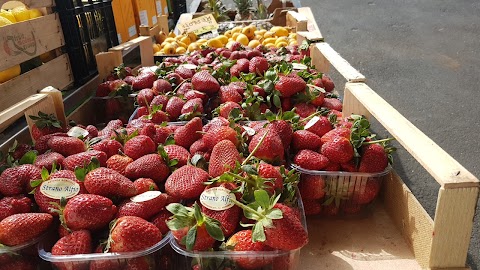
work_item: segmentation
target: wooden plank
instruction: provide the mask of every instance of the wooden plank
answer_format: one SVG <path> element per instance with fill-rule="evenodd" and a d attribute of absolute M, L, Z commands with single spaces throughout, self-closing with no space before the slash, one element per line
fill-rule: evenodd
<path fill-rule="evenodd" d="M 366 80 L 365 76 L 355 69 L 327 43 L 317 43 L 312 45 L 311 45 L 310 49 L 313 63 L 319 71 L 324 73 L 328 73 L 331 65 L 345 78 L 347 82 L 365 82 Z"/>
<path fill-rule="evenodd" d="M 26 5 L 27 7 L 32 8 L 50 7 L 55 6 L 55 4 L 54 0 L 16 0 Z M 0 0 L 0 7 L 1 7 L 7 2 L 12 1 L 10 0 Z"/>
<path fill-rule="evenodd" d="M 79 124 L 96 124 L 95 121 L 95 114 L 91 113 L 91 112 L 95 110 L 95 103 L 92 99 L 88 99 L 83 103 L 67 117 L 68 121 L 72 120 Z"/>
<path fill-rule="evenodd" d="M 40 91 L 41 94 L 46 94 L 52 97 L 54 104 L 56 115 L 58 120 L 62 123 L 62 127 L 65 129 L 68 123 L 65 115 L 65 111 L 62 94 L 59 90 L 54 88 L 55 87 L 48 86 Z"/>
<path fill-rule="evenodd" d="M 117 54 L 117 57 L 121 53 L 123 58 L 123 52 L 131 49 L 137 46 L 141 47 L 140 48 L 141 64 L 143 67 L 152 66 L 154 65 L 153 48 L 153 42 L 151 36 L 141 36 L 129 41 L 115 47 L 109 49 L 109 52 L 113 52 Z"/>
<path fill-rule="evenodd" d="M 32 137 L 32 141 L 35 142 L 32 135 L 32 126 L 34 125 L 34 121 L 30 119 L 29 115 L 38 115 L 38 112 L 42 112 L 48 114 L 54 114 L 56 117 L 56 110 L 54 101 L 52 96 L 47 94 L 37 94 L 39 95 L 43 95 L 47 97 L 41 101 L 35 104 L 26 109 L 24 113 L 29 129 L 31 137 Z"/>
<path fill-rule="evenodd" d="M 394 171 L 383 181 L 383 187 L 382 198 L 385 208 L 393 222 L 400 232 L 406 242 L 410 247 L 414 254 L 417 261 L 422 268 L 428 268 L 430 254 L 433 230 L 433 220 L 421 205 L 409 189 Z"/>
<path fill-rule="evenodd" d="M 307 7 L 301 7 L 299 8 L 298 9 L 298 13 L 303 15 L 304 16 L 308 19 L 307 30 L 305 31 L 297 31 L 297 34 L 303 36 L 309 40 L 316 42 L 319 42 L 324 40 L 319 27 L 312 12 L 311 8 Z"/>
<path fill-rule="evenodd" d="M 429 266 L 434 268 L 464 267 L 467 256 L 471 236 L 476 205 L 478 199 L 479 187 L 464 188 L 450 189 L 440 188 L 435 215 L 434 228 L 430 260 Z"/>
<path fill-rule="evenodd" d="M 292 11 L 288 11 L 286 17 L 286 26 L 294 28 L 296 32 L 303 31 L 307 31 L 307 29 L 308 19 L 303 15 L 299 13 Z"/>
<path fill-rule="evenodd" d="M 58 57 L 53 60 L 46 63 L 41 66 L 10 80 L 0 85 L 0 93 L 2 97 L 0 100 L 0 111 L 3 110 L 29 96 L 36 93 L 41 89 L 48 86 L 52 86 L 58 89 L 63 89 L 73 83 L 73 77 L 71 71 L 69 59 L 67 54 L 61 55 L 63 56 Z"/>
<path fill-rule="evenodd" d="M 65 44 L 58 14 L 52 14 L 30 20 L 5 26 L 0 28 L 0 34 L 2 45 L 0 51 L 0 70 L 4 70 L 13 66 L 24 62 L 43 53 L 48 52 L 64 45 Z"/>
<path fill-rule="evenodd" d="M 99 77 L 102 81 L 107 78 L 107 77 L 113 70 L 113 69 L 123 63 L 123 59 L 121 51 L 114 51 L 112 52 L 103 52 L 96 55 L 96 59 L 97 67 L 99 74 L 98 78 Z"/>
<path fill-rule="evenodd" d="M 7 128 L 12 124 L 18 119 L 24 115 L 24 114 L 29 108 L 42 102 L 47 98 L 51 99 L 53 104 L 53 99 L 47 95 L 43 94 L 37 94 L 29 97 L 25 99 L 4 111 L 0 112 L 0 133 Z"/>

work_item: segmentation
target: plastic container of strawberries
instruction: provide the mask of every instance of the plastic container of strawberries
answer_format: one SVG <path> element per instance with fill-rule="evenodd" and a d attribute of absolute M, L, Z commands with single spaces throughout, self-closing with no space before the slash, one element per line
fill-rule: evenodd
<path fill-rule="evenodd" d="M 43 234 L 23 244 L 14 246 L 6 246 L 0 245 L 0 265 L 7 267 L 9 264 L 13 264 L 12 269 L 16 269 L 14 265 L 28 266 L 41 267 L 38 269 L 47 269 L 48 265 L 39 258 L 38 253 L 38 247 L 39 243 L 49 235 L 50 231 L 48 231 Z"/>
<path fill-rule="evenodd" d="M 325 185 L 323 189 L 324 197 L 315 200 L 322 205 L 319 215 L 325 217 L 366 217 L 372 213 L 373 207 L 380 191 L 383 183 L 389 176 L 392 167 L 389 164 L 384 171 L 376 173 L 347 172 L 341 171 L 317 171 L 304 169 L 295 164 L 290 164 L 291 168 L 296 170 L 301 173 L 300 187 L 303 181 L 312 181 L 317 177 L 323 179 Z M 304 198 L 304 201 L 308 200 Z"/>
<path fill-rule="evenodd" d="M 114 265 L 121 268 L 131 259 L 147 258 L 150 262 L 155 264 L 155 269 L 165 269 L 170 270 L 170 268 L 164 268 L 163 265 L 164 265 L 162 255 L 166 255 L 170 249 L 168 245 L 171 237 L 171 233 L 167 233 L 160 242 L 144 250 L 134 252 L 114 253 L 95 253 L 87 254 L 65 255 L 52 255 L 50 251 L 55 241 L 51 238 L 40 242 L 38 246 L 38 254 L 41 259 L 51 263 L 52 267 L 55 267 L 55 264 L 63 264 L 61 265 L 72 267 L 71 269 L 89 269 L 89 265 L 93 262 L 104 263 L 108 265 Z"/>
<path fill-rule="evenodd" d="M 192 267 L 198 264 L 201 269 L 224 270 L 222 269 L 241 270 L 245 270 L 236 264 L 235 261 L 240 260 L 264 261 L 266 265 L 259 268 L 254 268 L 257 270 L 295 270 L 300 269 L 300 254 L 301 248 L 289 251 L 283 251 L 279 250 L 273 251 L 239 251 L 188 251 L 175 240 L 174 237 L 171 237 L 170 244 L 175 253 L 175 269 L 182 270 L 198 269 Z M 308 234 L 306 219 L 302 200 L 299 192 L 297 188 L 297 201 L 295 207 L 295 209 L 299 211 L 301 222 Z"/>

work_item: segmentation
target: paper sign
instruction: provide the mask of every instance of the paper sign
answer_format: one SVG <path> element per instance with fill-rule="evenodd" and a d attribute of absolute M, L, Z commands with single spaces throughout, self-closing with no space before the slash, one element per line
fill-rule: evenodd
<path fill-rule="evenodd" d="M 146 201 L 151 200 L 161 195 L 162 193 L 159 191 L 147 191 L 143 193 L 133 197 L 130 200 L 133 202 L 137 202 L 137 203 Z"/>
<path fill-rule="evenodd" d="M 208 14 L 191 20 L 187 22 L 181 23 L 178 25 L 178 29 L 180 33 L 187 33 L 192 32 L 196 34 L 196 35 L 200 35 L 214 30 L 217 30 L 219 26 L 212 14 Z"/>
<path fill-rule="evenodd" d="M 40 192 L 46 196 L 53 199 L 60 199 L 63 197 L 67 199 L 73 197 L 79 193 L 80 187 L 78 183 L 69 179 L 63 178 L 56 178 L 58 179 L 53 179 L 46 181 L 42 183 L 40 188 Z"/>
<path fill-rule="evenodd" d="M 139 12 L 139 14 L 140 24 L 143 25 L 147 26 L 149 25 L 148 22 L 148 18 L 147 11 L 145 10 L 143 10 Z"/>
<path fill-rule="evenodd" d="M 134 25 L 128 28 L 129 37 L 132 37 L 137 34 L 136 26 Z"/>
<path fill-rule="evenodd" d="M 211 210 L 218 211 L 222 211 L 230 208 L 235 205 L 232 201 L 236 197 L 230 190 L 223 187 L 214 187 L 204 190 L 200 197 L 200 201 L 202 205 Z"/>

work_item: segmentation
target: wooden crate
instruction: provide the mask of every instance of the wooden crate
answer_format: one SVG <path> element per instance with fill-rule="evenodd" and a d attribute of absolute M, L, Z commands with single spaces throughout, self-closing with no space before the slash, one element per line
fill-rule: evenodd
<path fill-rule="evenodd" d="M 44 16 L 30 20 L 9 25 L 0 28 L 0 38 L 3 45 L 0 50 L 0 70 L 4 70 L 32 59 L 46 53 L 51 53 L 55 58 L 34 69 L 20 75 L 6 82 L 0 84 L 0 111 L 4 110 L 16 103 L 19 102 L 47 86 L 53 86 L 59 89 L 63 89 L 72 84 L 73 80 L 69 59 L 67 55 L 61 53 L 61 48 L 65 43 L 58 14 L 51 12 L 54 5 L 54 0 L 41 0 L 37 1 L 27 0 L 22 0 L 23 3 L 32 8 L 39 8 L 44 14 Z M 1 5 L 8 1 L 2 0 L 0 4 Z"/>
<path fill-rule="evenodd" d="M 145 36 L 156 37 L 160 32 L 161 31 L 168 34 L 169 33 L 168 20 L 168 15 L 158 15 L 157 18 L 158 24 L 152 27 L 144 26 L 140 26 L 140 34 L 141 36 Z"/>

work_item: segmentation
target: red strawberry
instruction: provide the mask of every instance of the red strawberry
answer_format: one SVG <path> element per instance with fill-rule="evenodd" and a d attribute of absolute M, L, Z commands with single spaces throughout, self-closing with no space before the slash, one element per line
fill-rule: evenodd
<path fill-rule="evenodd" d="M 27 193 L 31 190 L 30 185 L 30 180 L 41 179 L 41 169 L 31 164 L 25 164 L 17 167 L 9 168 L 3 171 L 0 177 L 0 193 L 4 196 L 13 196 Z"/>
<path fill-rule="evenodd" d="M 321 145 L 321 138 L 314 133 L 307 130 L 298 130 L 293 133 L 292 140 L 292 147 L 295 151 L 304 150 L 302 149 L 318 150 Z"/>
<path fill-rule="evenodd" d="M 0 221 L 0 243 L 1 243 L 7 246 L 14 246 L 23 244 L 28 242 L 41 235 L 46 232 L 52 223 L 53 218 L 50 214 L 40 213 L 21 213 L 12 215 Z"/>
<path fill-rule="evenodd" d="M 125 216 L 135 216 L 147 220 L 151 218 L 155 215 L 159 213 L 164 207 L 166 203 L 167 194 L 162 194 L 158 191 L 158 196 L 146 201 L 138 202 L 133 201 L 129 199 L 125 200 L 124 202 L 119 205 L 117 214 L 116 216 L 117 218 Z"/>
<path fill-rule="evenodd" d="M 343 137 L 337 137 L 323 144 L 321 148 L 321 154 L 328 158 L 331 162 L 340 163 L 345 163 L 349 161 L 353 158 L 354 154 L 354 150 L 352 145 L 349 140 Z"/>
<path fill-rule="evenodd" d="M 233 65 L 230 69 L 230 73 L 232 77 L 236 77 L 239 78 L 241 73 L 241 67 L 238 65 L 237 64 Z"/>
<path fill-rule="evenodd" d="M 306 86 L 306 84 L 304 80 L 300 77 L 296 75 L 281 75 L 279 76 L 279 80 L 275 85 L 275 89 L 281 93 L 282 97 L 286 98 L 290 97 L 299 92 L 305 90 Z"/>
<path fill-rule="evenodd" d="M 289 98 L 281 98 L 281 102 L 282 110 L 285 111 L 289 111 L 293 109 L 293 107 L 292 100 Z"/>
<path fill-rule="evenodd" d="M 153 83 L 152 90 L 154 94 L 154 95 L 158 95 L 162 93 L 166 93 L 172 91 L 172 87 L 170 83 L 167 81 L 163 79 L 158 79 Z"/>
<path fill-rule="evenodd" d="M 238 93 L 239 92 L 232 87 L 228 86 L 221 86 L 219 93 L 220 100 L 223 104 L 224 103 L 229 101 L 237 103 L 242 101 L 242 96 Z"/>
<path fill-rule="evenodd" d="M 80 230 L 84 229 L 93 230 L 98 230 L 103 228 L 108 225 L 115 215 L 117 210 L 116 207 L 110 199 L 102 196 L 91 194 L 80 194 L 70 199 L 67 203 L 63 211 L 64 220 L 67 227 L 72 230 Z"/>
<path fill-rule="evenodd" d="M 89 133 L 88 137 L 90 138 L 94 138 L 98 136 L 98 129 L 96 127 L 92 125 L 89 125 L 85 128 Z"/>
<path fill-rule="evenodd" d="M 215 117 L 205 125 L 203 127 L 203 132 L 207 132 L 211 129 L 221 126 L 229 126 L 230 123 L 229 122 L 226 118 L 222 117 Z"/>
<path fill-rule="evenodd" d="M 278 162 L 284 160 L 284 148 L 281 140 L 277 133 L 269 131 L 268 129 L 263 129 L 254 135 L 249 144 L 248 149 L 250 153 L 257 147 L 256 153 L 255 151 L 254 156 L 265 161 L 270 162 Z M 260 141 L 267 131 L 268 133 L 260 145 Z"/>
<path fill-rule="evenodd" d="M 251 59 L 258 56 L 262 56 L 262 52 L 260 50 L 254 49 L 255 50 L 248 51 L 247 54 L 247 58 L 250 59 Z"/>
<path fill-rule="evenodd" d="M 153 139 L 156 145 L 165 143 L 167 138 L 172 134 L 173 134 L 173 130 L 168 125 L 167 127 L 161 126 L 156 126 L 155 129 L 155 133 L 153 137 Z"/>
<path fill-rule="evenodd" d="M 203 100 L 200 98 L 195 98 L 187 101 L 182 108 L 181 113 L 182 114 L 194 113 L 198 113 L 202 114 L 204 110 L 203 107 Z"/>
<path fill-rule="evenodd" d="M 241 251 L 259 252 L 268 251 L 272 249 L 266 245 L 262 242 L 256 241 L 258 242 L 252 242 L 252 230 L 243 230 L 236 233 L 230 237 L 226 243 L 228 249 L 231 247 L 233 251 Z M 238 266 L 248 270 L 253 269 L 259 269 L 269 264 L 271 264 L 273 259 L 268 257 L 258 256 L 257 258 L 244 256 L 246 257 L 235 257 L 234 260 Z"/>
<path fill-rule="evenodd" d="M 172 121 L 176 121 L 181 114 L 182 109 L 185 103 L 185 101 L 178 97 L 174 96 L 169 99 L 165 109 L 169 116 L 169 120 Z"/>
<path fill-rule="evenodd" d="M 38 151 L 39 154 L 42 154 L 49 150 L 48 143 L 47 145 L 49 139 L 55 136 L 61 136 L 66 137 L 69 135 L 65 133 L 52 133 L 54 134 L 49 134 L 42 136 L 38 139 L 35 142 L 34 148 Z"/>
<path fill-rule="evenodd" d="M 152 179 L 148 178 L 138 178 L 133 182 L 137 192 L 137 195 L 148 191 L 154 191 L 154 190 L 158 191 L 159 189 L 155 182 Z"/>
<path fill-rule="evenodd" d="M 268 182 L 265 184 L 271 187 L 270 189 L 271 193 L 272 193 L 277 190 L 282 190 L 283 188 L 283 178 L 278 168 L 272 165 L 267 163 L 261 162 L 258 167 L 258 174 L 260 177 L 268 179 L 273 180 L 273 183 Z"/>
<path fill-rule="evenodd" d="M 110 252 L 130 252 L 143 250 L 152 246 L 161 241 L 162 235 L 160 231 L 156 226 L 141 218 L 132 216 L 126 216 L 118 219 L 110 231 L 110 237 L 111 241 L 110 246 Z"/>
<path fill-rule="evenodd" d="M 321 143 L 323 144 L 329 141 L 332 141 L 334 138 L 339 137 L 343 137 L 349 139 L 350 137 L 351 132 L 350 129 L 341 127 L 340 128 L 336 128 L 328 132 L 321 137 Z"/>
<path fill-rule="evenodd" d="M 181 84 L 177 90 L 177 96 L 181 95 L 185 95 L 188 91 L 192 90 L 192 84 L 188 82 Z"/>
<path fill-rule="evenodd" d="M 144 72 L 142 73 L 141 73 L 136 77 L 135 78 L 132 85 L 133 89 L 137 91 L 147 88 L 152 88 L 154 83 L 157 79 L 157 76 L 152 72 Z"/>
<path fill-rule="evenodd" d="M 273 207 L 281 210 L 283 214 L 283 218 L 279 219 L 272 219 L 273 226 L 269 227 L 265 227 L 265 233 L 266 239 L 264 243 L 272 248 L 276 249 L 285 250 L 294 250 L 303 246 L 308 243 L 308 237 L 306 232 L 298 216 L 293 209 L 283 204 L 278 203 Z"/>
<path fill-rule="evenodd" d="M 138 93 L 136 98 L 139 105 L 140 106 L 149 106 L 152 101 L 154 97 L 154 93 L 151 89 L 147 88 L 142 90 Z"/>
<path fill-rule="evenodd" d="M 294 163 L 302 168 L 309 170 L 321 170 L 327 166 L 328 166 L 329 160 L 328 158 L 327 158 L 323 155 L 311 150 L 305 149 L 300 151 L 295 155 L 294 159 Z"/>
<path fill-rule="evenodd" d="M 20 255 L 19 258 L 13 258 L 7 254 L 4 254 L 5 258 L 10 258 L 5 262 L 1 262 L 0 266 L 0 270 L 36 270 L 38 262 L 35 261 L 30 258 L 25 258 Z"/>
<path fill-rule="evenodd" d="M 167 225 L 166 223 L 172 215 L 170 212 L 164 209 L 165 210 L 161 210 L 157 215 L 152 218 L 151 223 L 155 225 L 158 229 L 159 228 L 162 234 L 163 235 L 167 234 L 170 230 Z"/>
<path fill-rule="evenodd" d="M 19 196 L 15 196 L 17 197 L 5 197 L 1 199 L 0 200 L 0 221 L 11 215 L 22 213 L 26 213 L 31 212 L 32 205 L 32 201 L 27 197 Z"/>
<path fill-rule="evenodd" d="M 180 167 L 186 165 L 187 165 L 188 161 L 190 160 L 191 156 L 187 149 L 181 146 L 177 145 L 167 145 L 163 147 L 168 156 L 170 160 L 175 159 L 178 161 L 177 165 L 175 166 Z"/>
<path fill-rule="evenodd" d="M 352 202 L 358 204 L 367 204 L 373 201 L 377 196 L 380 190 L 381 186 L 381 181 L 378 179 L 368 179 L 365 183 L 361 183 L 360 187 L 355 189 L 352 199 Z"/>
<path fill-rule="evenodd" d="M 305 213 L 305 215 L 309 216 L 312 215 L 317 215 L 321 213 L 322 211 L 322 203 L 316 200 L 304 199 L 303 202 Z"/>
<path fill-rule="evenodd" d="M 92 251 L 92 238 L 90 232 L 87 230 L 78 230 L 80 231 L 75 231 L 70 234 L 63 237 L 58 240 L 53 247 L 51 251 L 52 255 L 65 255 L 86 254 L 90 254 Z M 56 267 L 62 270 L 79 269 L 86 266 L 84 262 L 58 262 L 54 263 Z"/>
<path fill-rule="evenodd" d="M 341 169 L 341 165 L 338 163 L 331 162 L 323 169 L 326 171 L 340 171 Z"/>
<path fill-rule="evenodd" d="M 165 181 L 168 176 L 170 171 L 167 165 L 161 156 L 157 154 L 149 154 L 139 158 L 126 166 L 125 172 L 125 176 L 133 180 L 143 177 L 150 178 L 154 180 L 158 184 Z"/>
<path fill-rule="evenodd" d="M 36 166 L 39 168 L 45 168 L 49 171 L 53 170 L 52 169 L 52 165 L 54 164 L 61 165 L 64 159 L 64 156 L 58 153 L 54 152 L 47 152 L 49 153 L 42 154 L 38 156 L 37 157 L 34 164 Z"/>
<path fill-rule="evenodd" d="M 343 106 L 341 101 L 339 99 L 335 98 L 325 98 L 323 103 L 322 106 L 323 107 L 324 107 L 338 111 L 342 111 Z"/>
<path fill-rule="evenodd" d="M 276 120 L 272 122 L 267 126 L 271 131 L 272 131 L 278 134 L 282 141 L 282 143 L 284 147 L 284 149 L 288 149 L 291 143 L 293 135 L 293 130 L 290 124 L 284 120 Z"/>
<path fill-rule="evenodd" d="M 194 71 L 183 66 L 180 66 L 175 69 L 175 73 L 176 73 L 182 77 L 184 79 L 189 79 L 193 77 L 194 73 Z"/>
<path fill-rule="evenodd" d="M 12 156 L 14 159 L 15 160 L 19 160 L 29 151 L 30 151 L 32 147 L 30 145 L 24 144 L 19 144 L 15 146 L 13 151 Z"/>
<path fill-rule="evenodd" d="M 38 140 L 41 137 L 45 135 L 51 134 L 63 131 L 62 124 L 53 114 L 48 115 L 42 112 L 39 112 L 37 116 L 31 115 L 28 117 L 34 121 L 34 125 L 32 125 L 31 130 L 31 134 L 34 141 Z"/>
<path fill-rule="evenodd" d="M 349 161 L 350 162 L 340 164 L 342 170 L 349 172 L 358 172 L 358 169 L 356 165 L 354 160 L 353 159 Z"/>
<path fill-rule="evenodd" d="M 339 213 L 339 209 L 335 203 L 336 202 L 332 202 L 332 203 L 327 205 L 323 205 L 322 212 L 321 211 L 322 216 L 333 217 L 333 216 L 337 216 Z"/>
<path fill-rule="evenodd" d="M 322 92 L 318 92 L 315 97 L 311 100 L 311 104 L 312 104 L 318 107 L 323 105 L 325 97 L 325 96 Z"/>
<path fill-rule="evenodd" d="M 155 262 L 153 257 L 151 256 L 142 256 L 144 257 L 140 257 L 128 259 L 125 268 L 122 269 L 126 270 L 146 270 L 155 269 Z"/>
<path fill-rule="evenodd" d="M 160 125 L 161 124 L 164 122 L 167 122 L 169 119 L 168 115 L 164 112 L 158 109 L 153 109 L 150 113 L 149 115 L 143 117 L 146 119 L 150 120 L 152 123 Z"/>
<path fill-rule="evenodd" d="M 332 90 L 336 87 L 335 86 L 333 82 L 330 77 L 325 74 L 323 74 L 321 80 L 322 83 L 326 91 L 329 92 L 334 91 Z"/>
<path fill-rule="evenodd" d="M 187 165 L 178 169 L 171 174 L 167 179 L 165 183 L 165 189 L 168 194 L 176 197 L 182 199 L 193 199 L 198 198 L 204 189 L 204 185 L 203 183 L 207 181 L 209 177 L 208 173 L 203 170 L 199 168 Z"/>
<path fill-rule="evenodd" d="M 205 153 L 209 151 L 209 148 L 203 140 L 204 139 L 200 139 L 196 141 L 190 146 L 190 153 L 192 156 L 198 153 Z"/>
<path fill-rule="evenodd" d="M 316 134 L 317 136 L 321 137 L 331 130 L 332 130 L 332 125 L 328 119 L 327 117 L 321 116 L 319 117 L 315 117 L 306 124 L 305 129 Z"/>
<path fill-rule="evenodd" d="M 211 95 L 219 91 L 220 87 L 220 86 L 217 80 L 207 71 L 201 71 L 194 74 L 191 82 L 194 89 L 208 94 Z"/>
<path fill-rule="evenodd" d="M 151 102 L 150 107 L 152 110 L 153 106 L 162 106 L 162 110 L 165 111 L 166 109 L 169 98 L 165 95 L 156 95 Z"/>
<path fill-rule="evenodd" d="M 256 73 L 256 74 L 261 76 L 268 70 L 269 66 L 268 62 L 266 58 L 260 56 L 256 56 L 251 59 L 249 63 L 249 72 L 252 73 Z"/>
<path fill-rule="evenodd" d="M 315 113 L 317 109 L 318 108 L 314 105 L 310 103 L 299 103 L 294 106 L 295 110 L 295 111 L 300 117 L 305 118 Z"/>
<path fill-rule="evenodd" d="M 108 122 L 106 127 L 100 131 L 98 135 L 102 137 L 105 136 L 109 137 L 112 135 L 113 131 L 122 127 L 123 126 L 123 122 L 121 120 L 117 119 L 118 120 L 112 120 Z"/>
<path fill-rule="evenodd" d="M 124 153 L 128 156 L 135 160 L 145 155 L 153 153 L 157 150 L 155 144 L 151 138 L 143 135 L 139 135 L 127 141 L 124 146 Z"/>
<path fill-rule="evenodd" d="M 59 137 L 55 136 L 51 138 L 50 138 L 47 143 L 49 147 L 52 151 L 57 152 L 65 156 L 68 156 L 83 152 L 87 149 L 83 141 L 78 138 L 72 137 Z"/>
<path fill-rule="evenodd" d="M 388 165 L 388 156 L 383 146 L 379 144 L 371 144 L 362 147 L 362 153 L 358 172 L 375 173 L 383 172 Z"/>
<path fill-rule="evenodd" d="M 114 155 L 109 158 L 106 163 L 107 167 L 108 168 L 112 169 L 123 175 L 125 175 L 125 170 L 128 164 L 129 164 L 134 161 L 130 157 L 122 155 L 116 154 L 118 155 Z"/>
<path fill-rule="evenodd" d="M 240 72 L 248 73 L 249 71 L 249 63 L 250 63 L 248 59 L 238 59 L 236 63 L 239 67 Z"/>
<path fill-rule="evenodd" d="M 209 167 L 208 166 L 210 176 L 214 178 L 220 176 L 225 172 L 230 171 L 235 167 L 236 163 L 241 161 L 241 157 L 234 143 L 229 140 L 222 140 L 216 144 L 213 148 L 212 153 L 210 158 Z"/>
<path fill-rule="evenodd" d="M 111 139 L 107 139 L 102 141 L 92 146 L 94 150 L 96 150 L 104 152 L 107 154 L 107 158 L 111 158 L 110 157 L 119 153 L 119 151 L 123 151 L 123 147 L 121 143 L 118 141 Z"/>
<path fill-rule="evenodd" d="M 176 130 L 175 129 L 174 137 L 175 143 L 185 148 L 189 148 L 195 141 L 201 138 L 201 134 L 198 132 L 202 131 L 202 127 L 203 127 L 201 119 L 199 117 L 195 117 L 186 124 Z"/>
<path fill-rule="evenodd" d="M 204 134 L 203 139 L 208 148 L 208 149 L 212 150 L 216 144 L 223 140 L 227 140 L 231 141 L 234 145 L 238 144 L 237 132 L 232 128 L 228 126 L 220 126 L 215 128 L 211 128 L 208 132 Z"/>
<path fill-rule="evenodd" d="M 230 112 L 234 109 L 237 108 L 241 111 L 243 111 L 242 107 L 237 103 L 230 101 L 228 101 L 220 105 L 219 110 L 219 116 L 228 119 L 229 117 Z"/>
<path fill-rule="evenodd" d="M 197 99 L 195 98 L 200 98 L 204 105 L 208 100 L 209 98 L 207 94 L 194 90 L 189 90 L 184 94 L 184 98 L 188 100 Z"/>
<path fill-rule="evenodd" d="M 111 99 L 107 99 L 105 103 L 105 118 L 108 119 L 112 119 L 119 118 L 120 115 L 122 111 L 122 105 L 119 99 L 115 98 L 109 98 Z"/>
<path fill-rule="evenodd" d="M 89 193 L 103 196 L 109 198 L 118 197 L 122 198 L 127 197 L 131 197 L 135 195 L 136 191 L 135 187 L 131 181 L 127 178 L 114 170 L 106 168 L 101 167 L 89 172 L 86 176 L 84 182 L 85 187 Z"/>
<path fill-rule="evenodd" d="M 82 167 L 90 163 L 91 159 L 94 157 L 98 159 L 100 163 L 100 166 L 106 166 L 107 156 L 104 152 L 95 150 L 91 150 L 84 152 L 73 155 L 66 157 L 63 161 L 62 166 L 64 169 L 74 171 L 76 167 Z"/>
<path fill-rule="evenodd" d="M 325 180 L 322 176 L 318 175 L 302 174 L 301 179 L 301 180 L 298 186 L 302 199 L 308 200 L 321 199 L 325 196 Z"/>

